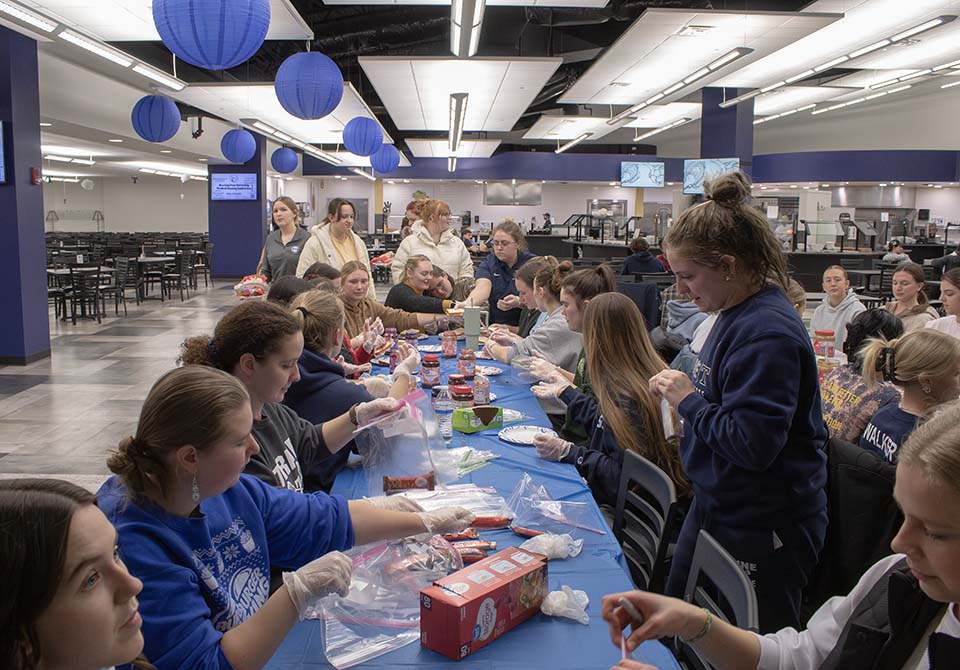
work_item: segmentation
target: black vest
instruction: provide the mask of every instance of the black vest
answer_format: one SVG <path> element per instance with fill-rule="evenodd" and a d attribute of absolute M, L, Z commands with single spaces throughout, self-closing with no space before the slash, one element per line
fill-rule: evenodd
<path fill-rule="evenodd" d="M 925 595 L 903 559 L 891 568 L 874 586 L 857 607 L 843 629 L 835 647 L 820 666 L 818 670 L 900 670 L 920 643 L 929 626 L 944 615 L 947 605 L 932 600 Z M 946 670 L 957 667 L 960 656 L 960 639 L 936 633 L 929 636 L 928 651 L 931 670 Z"/>

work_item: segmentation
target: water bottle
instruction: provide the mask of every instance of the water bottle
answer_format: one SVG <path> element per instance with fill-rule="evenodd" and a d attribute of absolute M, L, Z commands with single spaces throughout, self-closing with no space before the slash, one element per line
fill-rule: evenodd
<path fill-rule="evenodd" d="M 452 438 L 452 416 L 455 408 L 455 404 L 449 393 L 449 388 L 445 385 L 438 385 L 433 388 L 433 406 L 440 430 L 442 436 L 445 442 L 449 442 Z"/>

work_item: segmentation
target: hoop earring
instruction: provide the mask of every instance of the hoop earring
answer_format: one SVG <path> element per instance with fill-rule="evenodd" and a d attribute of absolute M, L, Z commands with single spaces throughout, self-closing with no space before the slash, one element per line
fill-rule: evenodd
<path fill-rule="evenodd" d="M 200 499 L 199 487 L 198 484 L 196 474 L 194 474 L 192 484 L 191 498 L 193 503 L 198 503 Z"/>

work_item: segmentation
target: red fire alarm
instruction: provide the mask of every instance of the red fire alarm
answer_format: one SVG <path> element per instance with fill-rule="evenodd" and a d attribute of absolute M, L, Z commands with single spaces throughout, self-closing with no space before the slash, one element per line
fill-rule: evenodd
<path fill-rule="evenodd" d="M 31 185 L 40 185 L 42 182 L 42 176 L 41 169 L 36 167 L 32 167 L 30 172 L 31 176 Z"/>

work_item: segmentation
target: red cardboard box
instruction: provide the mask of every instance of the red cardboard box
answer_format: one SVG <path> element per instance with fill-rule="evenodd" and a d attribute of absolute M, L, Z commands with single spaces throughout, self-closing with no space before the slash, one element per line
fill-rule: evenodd
<path fill-rule="evenodd" d="M 548 590 L 546 556 L 517 548 L 508 548 L 448 576 L 421 591 L 421 645 L 438 652 L 454 660 L 459 660 L 488 644 L 538 612 Z"/>

